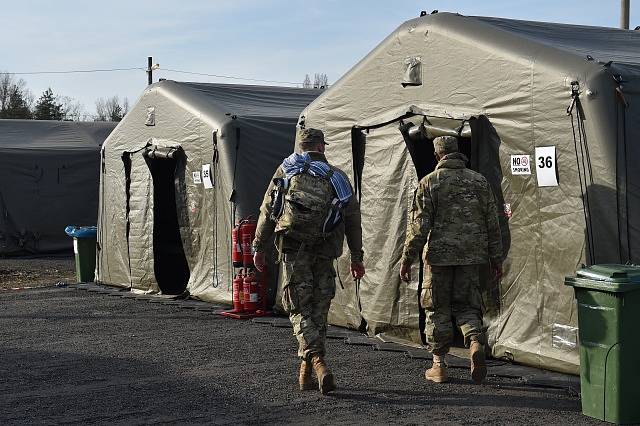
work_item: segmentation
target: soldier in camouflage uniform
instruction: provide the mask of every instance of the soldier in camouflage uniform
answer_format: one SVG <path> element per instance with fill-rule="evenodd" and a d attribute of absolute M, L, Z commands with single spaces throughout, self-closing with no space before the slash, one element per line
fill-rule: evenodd
<path fill-rule="evenodd" d="M 286 175 L 280 166 L 276 171 L 271 184 L 266 192 L 261 208 L 253 247 L 255 251 L 254 262 L 258 270 L 262 270 L 265 263 L 265 247 L 275 230 L 276 242 L 283 264 L 283 280 L 282 304 L 293 326 L 293 332 L 299 343 L 298 355 L 301 359 L 299 378 L 300 390 L 307 390 L 315 388 L 311 374 L 313 369 L 318 379 L 318 386 L 323 395 L 336 388 L 334 377 L 328 368 L 324 359 L 328 312 L 335 293 L 335 278 L 336 274 L 333 264 L 334 260 L 342 254 L 344 237 L 346 237 L 351 256 L 351 273 L 354 278 L 359 279 L 364 275 L 361 222 L 359 204 L 353 195 L 344 207 L 342 213 L 343 220 L 329 236 L 314 247 L 308 247 L 293 239 L 278 233 L 277 224 L 272 215 L 272 195 L 274 188 L 274 180 Z M 322 131 L 315 129 L 303 129 L 299 135 L 299 147 L 302 152 L 308 152 L 311 160 L 328 163 L 324 153 L 326 145 Z M 333 173 L 345 173 L 335 167 L 330 166 Z"/>
<path fill-rule="evenodd" d="M 400 270 L 401 279 L 408 282 L 411 278 L 411 265 L 422 253 L 425 267 L 421 303 L 426 312 L 425 332 L 429 347 L 433 354 L 433 366 L 425 372 L 426 379 L 436 382 L 447 382 L 445 358 L 454 337 L 453 316 L 464 337 L 466 346 L 470 347 L 471 375 L 475 383 L 481 383 L 486 375 L 484 347 L 486 343 L 482 322 L 482 306 L 479 288 L 479 266 L 489 262 L 498 278 L 502 273 L 502 243 L 493 193 L 485 178 L 480 174 L 466 168 L 467 157 L 458 152 L 457 138 L 449 136 L 434 138 L 434 149 L 438 163 L 435 170 L 420 181 L 414 199 L 411 221 L 408 226 Z"/>

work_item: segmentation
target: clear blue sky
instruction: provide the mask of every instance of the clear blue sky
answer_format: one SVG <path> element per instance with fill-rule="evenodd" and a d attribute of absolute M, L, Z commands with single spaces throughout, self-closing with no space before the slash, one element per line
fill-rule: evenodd
<path fill-rule="evenodd" d="M 502 1 L 324 0 L 317 1 L 251 0 L 184 0 L 180 1 L 150 0 L 113 0 L 108 2 L 78 1 L 23 0 L 6 2 L 2 7 L 3 23 L 0 29 L 0 71 L 19 72 L 84 69 L 146 67 L 147 56 L 153 56 L 162 68 L 272 80 L 302 82 L 306 73 L 325 72 L 331 84 L 405 20 L 418 16 L 420 11 L 435 9 L 465 14 L 615 27 L 619 25 L 620 0 L 520 0 Z M 118 95 L 134 103 L 146 85 L 146 73 L 141 70 L 104 73 L 59 75 L 21 75 L 37 98 L 50 85 L 55 93 L 73 97 L 83 104 L 87 112 L 94 113 L 96 98 Z M 189 81 L 232 82 L 224 79 L 176 74 L 160 69 L 153 77 Z M 640 0 L 631 0 L 631 28 L 640 25 Z"/>

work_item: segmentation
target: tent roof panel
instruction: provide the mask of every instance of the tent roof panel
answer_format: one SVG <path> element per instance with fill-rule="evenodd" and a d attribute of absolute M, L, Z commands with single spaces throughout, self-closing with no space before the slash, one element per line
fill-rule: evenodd
<path fill-rule="evenodd" d="M 640 65 L 640 31 L 632 31 L 613 28 L 576 25 L 516 20 L 490 17 L 471 17 L 510 33 L 551 47 L 583 56 L 590 55 L 596 60 L 607 62 L 611 60 L 615 62 Z"/>
<path fill-rule="evenodd" d="M 98 149 L 118 123 L 112 122 L 80 122 L 33 120 L 0 120 L 0 150 L 5 149 L 57 150 L 75 150 Z"/>
<path fill-rule="evenodd" d="M 162 81 L 153 86 L 166 89 L 179 98 L 185 104 L 193 107 L 201 113 L 207 116 L 220 118 L 221 114 L 235 115 L 239 117 L 248 116 L 278 117 L 280 118 L 289 117 L 297 119 L 301 111 L 317 97 L 322 91 L 318 89 L 307 89 L 286 87 L 205 83 Z"/>

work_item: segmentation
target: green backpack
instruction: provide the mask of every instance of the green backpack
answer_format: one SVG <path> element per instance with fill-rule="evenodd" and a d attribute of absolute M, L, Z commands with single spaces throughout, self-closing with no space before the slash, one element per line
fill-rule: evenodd
<path fill-rule="evenodd" d="M 328 236 L 339 222 L 341 205 L 335 197 L 334 189 L 329 179 L 312 175 L 308 173 L 300 173 L 288 179 L 279 179 L 276 183 L 276 192 L 273 203 L 273 213 L 276 224 L 275 231 L 302 243 L 308 247 L 314 246 Z"/>

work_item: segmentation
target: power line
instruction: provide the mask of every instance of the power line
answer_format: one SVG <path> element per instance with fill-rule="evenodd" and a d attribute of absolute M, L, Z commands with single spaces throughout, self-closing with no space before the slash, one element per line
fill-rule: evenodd
<path fill-rule="evenodd" d="M 300 82 L 278 81 L 274 80 L 258 79 L 241 77 L 233 76 L 212 74 L 186 71 L 173 69 L 159 68 L 160 71 L 165 71 L 186 74 L 204 76 L 220 78 L 239 80 L 259 82 L 275 83 L 282 84 L 300 85 Z"/>
<path fill-rule="evenodd" d="M 61 74 L 84 73 L 109 72 L 118 71 L 129 71 L 133 70 L 144 71 L 146 68 L 136 67 L 130 68 L 120 68 L 102 69 L 80 70 L 51 71 L 44 71 L 22 72 L 6 72 L 7 74 L 20 75 L 28 75 L 51 74 Z"/>
<path fill-rule="evenodd" d="M 283 81 L 264 79 L 260 79 L 244 77 L 225 75 L 205 73 L 163 68 L 157 68 L 158 71 L 162 71 L 193 75 L 212 77 L 226 79 L 267 83 L 286 84 L 298 86 L 303 83 L 297 82 Z M 118 68 L 100 69 L 78 70 L 39 71 L 23 72 L 6 72 L 7 74 L 20 75 L 35 75 L 58 74 L 91 73 L 129 71 L 148 71 L 147 69 L 140 67 L 132 67 L 128 68 Z"/>

